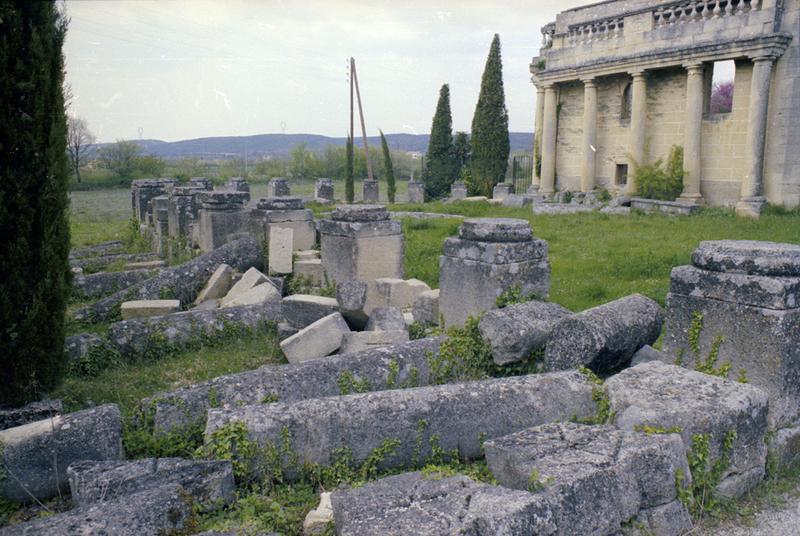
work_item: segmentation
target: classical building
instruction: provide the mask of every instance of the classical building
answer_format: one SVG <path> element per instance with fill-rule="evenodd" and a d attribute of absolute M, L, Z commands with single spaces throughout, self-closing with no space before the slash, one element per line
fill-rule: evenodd
<path fill-rule="evenodd" d="M 544 195 L 559 190 L 590 190 L 603 187 L 614 193 L 635 193 L 634 166 L 667 157 L 672 145 L 683 146 L 685 174 L 682 201 L 736 206 L 738 213 L 757 215 L 766 201 L 791 207 L 800 205 L 800 0 L 700 0 L 696 1 L 610 0 L 562 12 L 542 30 L 544 40 L 540 56 L 533 58 L 530 68 L 537 94 L 534 186 Z M 711 113 L 710 100 L 715 65 L 732 59 L 735 66 L 732 108 L 728 113 Z"/>

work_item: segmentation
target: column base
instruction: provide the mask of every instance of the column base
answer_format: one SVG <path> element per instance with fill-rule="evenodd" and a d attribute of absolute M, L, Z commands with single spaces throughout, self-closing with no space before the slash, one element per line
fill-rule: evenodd
<path fill-rule="evenodd" d="M 684 193 L 676 199 L 676 201 L 688 204 L 699 205 L 704 206 L 706 203 L 704 199 L 701 194 L 697 193 L 698 194 L 692 194 Z"/>
<path fill-rule="evenodd" d="M 531 195 L 535 195 L 539 193 L 540 185 L 538 184 L 531 184 L 528 189 L 527 188 L 526 194 Z"/>
<path fill-rule="evenodd" d="M 760 197 L 746 197 L 741 199 L 737 204 L 735 209 L 736 215 L 757 219 L 759 218 L 764 205 L 766 204 L 766 198 L 758 196 Z"/>

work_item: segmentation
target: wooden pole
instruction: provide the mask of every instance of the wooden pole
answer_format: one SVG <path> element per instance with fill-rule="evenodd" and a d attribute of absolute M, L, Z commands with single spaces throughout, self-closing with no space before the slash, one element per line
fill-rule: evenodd
<path fill-rule="evenodd" d="M 355 66 L 354 58 L 350 57 L 350 125 L 349 136 L 352 138 L 354 135 L 354 75 L 354 64 Z"/>
<path fill-rule="evenodd" d="M 367 140 L 365 125 L 365 121 L 362 106 L 354 59 L 351 58 L 351 69 L 352 79 L 354 80 L 361 125 L 364 146 L 369 180 L 373 180 L 373 174 Z"/>

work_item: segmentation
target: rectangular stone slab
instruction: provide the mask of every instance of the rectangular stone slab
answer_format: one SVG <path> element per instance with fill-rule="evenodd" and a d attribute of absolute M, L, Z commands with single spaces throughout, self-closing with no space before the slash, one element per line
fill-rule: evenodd
<path fill-rule="evenodd" d="M 335 298 L 304 294 L 296 294 L 282 298 L 281 305 L 282 313 L 286 320 L 295 328 L 302 329 L 324 317 L 339 311 L 338 310 L 338 303 Z"/>
<path fill-rule="evenodd" d="M 137 300 L 122 303 L 120 309 L 123 320 L 126 320 L 156 316 L 160 316 L 176 312 L 180 310 L 180 300 Z"/>
<path fill-rule="evenodd" d="M 593 415 L 597 408 L 591 398 L 592 386 L 586 376 L 576 371 L 557 373 L 368 393 L 308 400 L 294 403 L 246 406 L 239 408 L 209 410 L 206 431 L 207 440 L 219 428 L 230 422 L 243 422 L 249 430 L 249 437 L 260 445 L 279 445 L 282 430 L 286 427 L 291 435 L 291 446 L 301 464 L 307 462 L 328 465 L 334 462 L 336 450 L 346 446 L 352 451 L 354 462 L 362 462 L 386 440 L 399 440 L 400 444 L 393 454 L 382 460 L 381 468 L 407 468 L 423 462 L 431 454 L 430 437 L 436 434 L 440 447 L 446 452 L 456 449 L 463 458 L 474 459 L 482 456 L 481 442 L 539 424 Z"/>
<path fill-rule="evenodd" d="M 155 431 L 166 432 L 197 422 L 205 423 L 206 412 L 211 406 L 212 399 L 217 405 L 230 407 L 259 403 L 264 400 L 292 402 L 341 394 L 338 381 L 343 371 L 351 374 L 354 380 L 365 383 L 370 390 L 396 389 L 405 386 L 428 385 L 428 355 L 438 353 L 441 340 L 437 338 L 427 338 L 379 349 L 286 365 L 267 365 L 254 370 L 220 377 L 191 387 L 157 395 L 143 400 L 141 406 L 143 410 L 154 409 L 153 419 Z"/>
<path fill-rule="evenodd" d="M 290 228 L 272 225 L 269 230 L 269 251 L 268 260 L 270 273 L 283 275 L 292 273 L 293 230 Z"/>

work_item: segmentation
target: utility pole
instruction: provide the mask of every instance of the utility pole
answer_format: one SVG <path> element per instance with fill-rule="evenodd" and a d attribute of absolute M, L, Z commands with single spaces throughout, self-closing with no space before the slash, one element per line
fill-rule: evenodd
<path fill-rule="evenodd" d="M 368 146 L 365 123 L 356 71 L 354 58 L 351 58 L 351 79 L 355 84 L 355 88 L 360 118 L 364 146 L 369 180 L 373 180 L 373 174 Z M 351 129 L 352 127 L 352 114 L 351 116 Z M 351 100 L 352 98 L 352 91 L 351 93 Z"/>
<path fill-rule="evenodd" d="M 353 76 L 354 68 L 354 58 L 350 57 L 350 74 L 349 78 L 350 84 L 350 127 L 349 134 L 352 140 L 354 136 L 354 80 Z"/>

